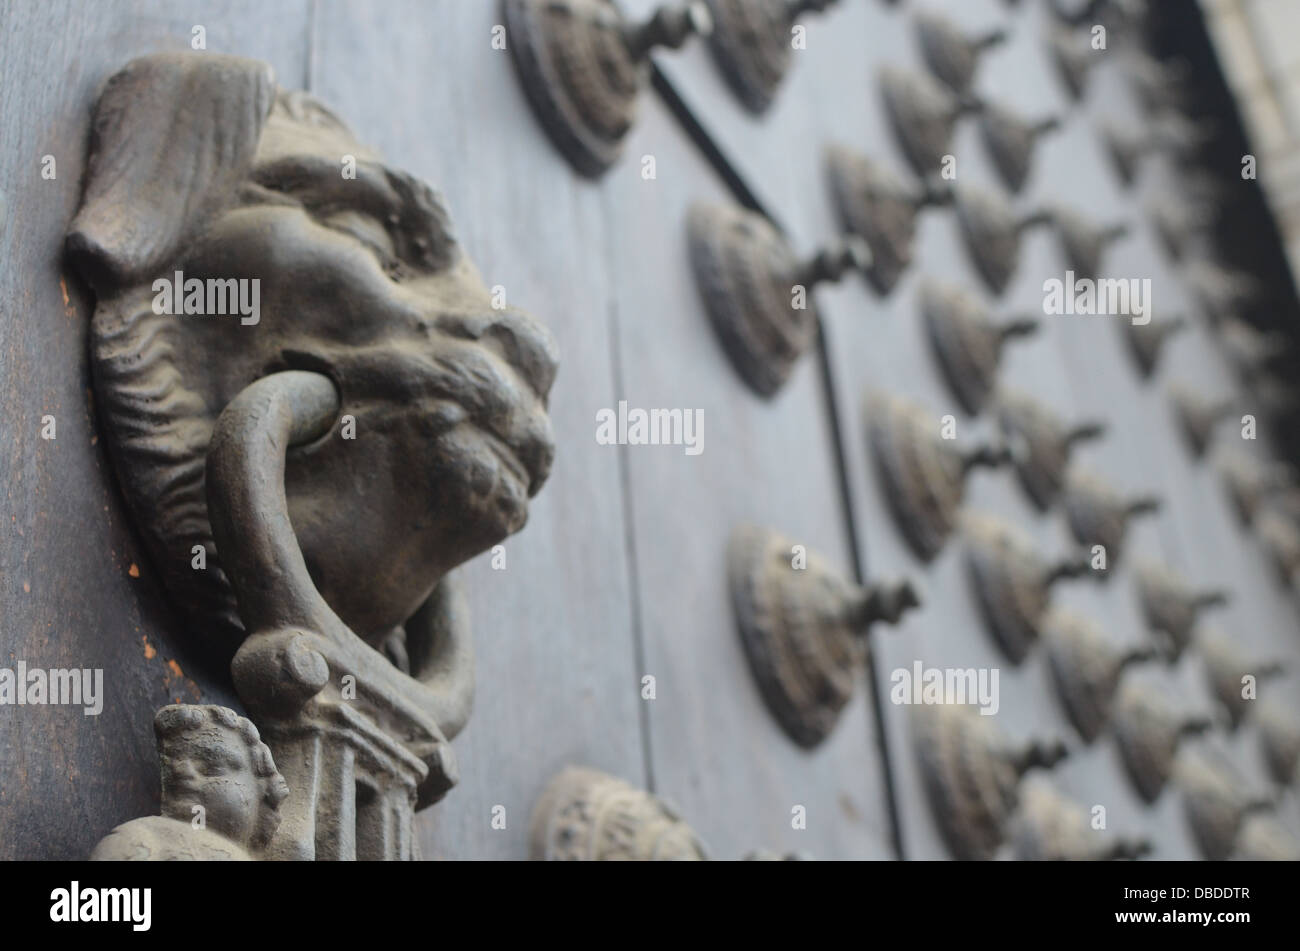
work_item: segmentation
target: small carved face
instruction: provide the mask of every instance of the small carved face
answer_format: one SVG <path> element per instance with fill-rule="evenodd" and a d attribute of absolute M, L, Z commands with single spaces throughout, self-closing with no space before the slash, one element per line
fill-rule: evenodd
<path fill-rule="evenodd" d="M 69 231 L 68 252 L 99 297 L 91 334 L 97 392 L 125 495 L 177 600 L 237 635 L 230 594 L 219 572 L 192 570 L 194 543 L 212 549 L 202 477 L 212 423 L 241 390 L 263 376 L 288 369 L 316 371 L 333 381 L 341 398 L 340 421 L 326 436 L 290 450 L 285 476 L 289 515 L 313 579 L 326 600 L 351 629 L 375 643 L 412 615 L 445 573 L 524 526 L 529 499 L 547 478 L 555 451 L 546 405 L 557 362 L 555 341 L 539 323 L 493 299 L 454 239 L 443 203 L 427 186 L 377 160 L 328 110 L 308 97 L 278 90 L 266 66 L 234 57 L 161 54 L 132 62 L 110 80 L 100 98 L 84 205 Z M 221 313 L 175 312 L 194 286 L 204 312 L 218 281 L 227 289 Z M 158 281 L 172 282 L 171 313 Z"/>
<path fill-rule="evenodd" d="M 220 742 L 210 742 L 187 750 L 185 755 L 172 757 L 167 763 L 166 799 L 163 805 L 164 814 L 183 821 L 192 821 L 201 815 L 205 827 L 241 845 L 249 844 L 260 822 L 261 785 L 254 773 L 249 750 L 236 731 L 227 728 L 212 726 L 221 733 Z M 201 813 L 195 811 L 196 806 L 202 809 Z"/>

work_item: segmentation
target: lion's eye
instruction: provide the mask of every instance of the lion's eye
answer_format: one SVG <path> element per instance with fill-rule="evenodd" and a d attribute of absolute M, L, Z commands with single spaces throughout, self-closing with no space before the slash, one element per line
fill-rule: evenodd
<path fill-rule="evenodd" d="M 394 243 L 386 228 L 371 216 L 354 210 L 341 210 L 323 217 L 322 223 L 331 228 L 354 237 L 374 253 L 383 267 L 388 268 L 394 265 L 398 257 Z"/>

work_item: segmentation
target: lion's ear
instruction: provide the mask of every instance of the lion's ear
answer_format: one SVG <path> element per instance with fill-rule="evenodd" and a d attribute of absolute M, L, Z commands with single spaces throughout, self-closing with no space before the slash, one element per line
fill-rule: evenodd
<path fill-rule="evenodd" d="M 147 277 L 167 262 L 234 198 L 239 183 L 249 171 L 261 132 L 275 98 L 274 75 L 268 64 L 239 57 L 202 53 L 165 53 L 134 59 L 108 81 L 96 104 L 87 179 L 82 207 L 70 227 L 66 245 L 80 272 L 97 288 L 105 282 L 121 285 Z"/>

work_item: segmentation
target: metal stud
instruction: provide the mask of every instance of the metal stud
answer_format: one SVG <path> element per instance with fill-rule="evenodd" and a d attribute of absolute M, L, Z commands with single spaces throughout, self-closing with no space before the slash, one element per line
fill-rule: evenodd
<path fill-rule="evenodd" d="M 932 350 L 951 391 L 967 414 L 978 415 L 995 385 L 1002 347 L 1009 341 L 1034 334 L 1040 325 L 1034 318 L 1019 318 L 998 324 L 976 296 L 951 283 L 927 279 L 920 289 L 920 304 Z"/>
<path fill-rule="evenodd" d="M 1270 773 L 1277 782 L 1284 785 L 1293 785 L 1300 781 L 1300 717 L 1295 706 L 1288 705 L 1273 697 L 1266 697 L 1257 702 L 1255 723 L 1258 727 L 1261 748 Z"/>
<path fill-rule="evenodd" d="M 955 93 L 965 93 L 970 87 L 981 55 L 1006 41 L 1008 35 L 1002 30 L 994 30 L 984 34 L 972 35 L 966 33 L 948 17 L 932 12 L 919 12 L 914 19 L 922 57 L 933 75 Z"/>
<path fill-rule="evenodd" d="M 1083 97 L 1087 73 L 1095 61 L 1092 50 L 1087 38 L 1075 32 L 1055 25 L 1048 33 L 1049 52 L 1058 74 L 1071 98 L 1077 101 Z"/>
<path fill-rule="evenodd" d="M 831 146 L 826 150 L 825 169 L 831 196 L 844 230 L 865 240 L 871 252 L 871 262 L 865 274 L 880 295 L 888 295 L 911 262 L 917 215 L 922 209 L 948 203 L 951 199 L 951 191 L 928 186 L 918 190 L 882 164 L 841 146 Z"/>
<path fill-rule="evenodd" d="M 865 409 L 870 443 L 889 506 L 899 530 L 919 557 L 928 560 L 938 553 L 955 526 L 966 476 L 974 467 L 1003 465 L 1011 458 L 1006 448 L 983 445 L 964 451 L 940 436 L 938 422 L 917 405 L 904 399 L 876 393 L 868 395 Z"/>
<path fill-rule="evenodd" d="M 1197 637 L 1197 646 L 1204 661 L 1212 692 L 1226 710 L 1232 728 L 1238 726 L 1255 703 L 1255 694 L 1243 698 L 1244 679 L 1248 676 L 1256 683 L 1285 673 L 1283 665 L 1277 661 L 1256 661 L 1246 654 L 1234 640 L 1217 630 L 1202 630 Z"/>
<path fill-rule="evenodd" d="M 1078 543 L 1088 547 L 1103 545 L 1111 568 L 1119 560 L 1123 540 L 1128 523 L 1132 518 L 1158 511 L 1160 506 L 1159 499 L 1146 496 L 1127 499 L 1094 474 L 1077 466 L 1072 466 L 1067 473 L 1062 497 L 1071 532 Z"/>
<path fill-rule="evenodd" d="M 1024 861 L 1098 861 L 1138 859 L 1152 850 L 1150 839 L 1121 837 L 1099 832 L 1091 825 L 1090 810 L 1064 795 L 1046 781 L 1026 781 L 1021 790 L 1019 808 L 1012 822 L 1008 837 L 1013 844 L 1015 858 Z"/>
<path fill-rule="evenodd" d="M 744 525 L 733 532 L 728 548 L 728 574 L 733 607 L 746 657 L 768 709 L 787 734 L 798 744 L 808 749 L 821 743 L 830 733 L 861 679 L 868 631 L 876 621 L 894 625 L 905 611 L 920 604 L 916 593 L 909 581 L 870 585 L 864 588 L 845 578 L 815 552 L 805 551 L 806 564 L 794 566 L 795 543 L 777 533 Z"/>
<path fill-rule="evenodd" d="M 525 95 L 552 142 L 576 170 L 587 177 L 597 178 L 619 159 L 625 138 L 635 122 L 638 96 L 648 83 L 648 52 L 657 47 L 679 48 L 692 33 L 708 34 L 711 26 L 707 5 L 699 0 L 662 6 L 648 19 L 637 24 L 628 20 L 608 0 L 501 0 L 501 15 L 506 27 L 510 52 Z"/>
<path fill-rule="evenodd" d="M 1012 205 L 1002 194 L 994 190 L 966 185 L 955 190 L 957 216 L 966 248 L 982 278 L 993 292 L 999 294 L 1006 288 L 1017 264 L 1021 234 L 1031 228 L 1049 224 L 1051 220 L 1047 212 L 1041 211 L 1019 218 Z"/>
<path fill-rule="evenodd" d="M 1208 608 L 1221 606 L 1227 603 L 1230 595 L 1224 590 L 1198 590 L 1187 584 L 1181 576 L 1163 566 L 1147 561 L 1136 566 L 1135 577 L 1141 610 L 1152 631 L 1163 636 L 1162 648 L 1170 661 L 1176 660 L 1191 642 L 1193 629 L 1201 612 Z"/>
<path fill-rule="evenodd" d="M 1175 334 L 1188 326 L 1187 319 L 1179 314 L 1162 320 L 1149 320 L 1143 324 L 1129 320 L 1120 322 L 1131 353 L 1139 371 L 1144 378 L 1149 378 L 1154 371 L 1160 353 L 1169 339 Z"/>
<path fill-rule="evenodd" d="M 1258 280 L 1245 272 L 1229 269 L 1206 258 L 1200 258 L 1183 267 L 1183 276 L 1197 299 L 1205 315 L 1212 326 L 1217 326 L 1224 320 L 1251 309 L 1259 303 L 1263 292 L 1262 286 Z"/>
<path fill-rule="evenodd" d="M 1279 363 L 1291 350 L 1288 336 L 1280 331 L 1262 332 L 1238 317 L 1226 316 L 1218 326 L 1218 341 L 1223 352 L 1240 378 L 1249 383 L 1258 376 L 1280 368 Z"/>
<path fill-rule="evenodd" d="M 1180 428 L 1193 455 L 1198 458 L 1204 456 L 1216 427 L 1234 415 L 1234 403 L 1231 399 L 1207 397 L 1198 387 L 1176 384 L 1170 387 L 1169 396 Z"/>
<path fill-rule="evenodd" d="M 1179 744 L 1184 737 L 1205 733 L 1212 725 L 1208 717 L 1192 715 L 1178 711 L 1168 690 L 1157 684 L 1135 678 L 1127 678 L 1122 682 L 1115 700 L 1112 720 L 1119 749 L 1127 771 L 1139 794 L 1148 802 L 1155 802 L 1172 773 Z"/>
<path fill-rule="evenodd" d="M 1219 753 L 1202 748 L 1182 757 L 1177 765 L 1177 783 L 1182 794 L 1184 813 L 1205 858 L 1212 861 L 1223 861 L 1232 854 L 1243 824 L 1248 816 L 1273 808 L 1275 803 L 1271 797 L 1257 792 L 1252 794 L 1243 785 L 1244 778 L 1229 760 Z"/>
<path fill-rule="evenodd" d="M 882 94 L 891 125 L 908 162 L 916 173 L 924 178 L 940 170 L 944 156 L 950 152 L 952 135 L 956 123 L 962 116 L 979 112 L 983 105 L 971 98 L 959 98 L 930 76 L 922 72 L 887 66 L 881 70 L 880 79 Z"/>
<path fill-rule="evenodd" d="M 583 860 L 588 861 L 610 861 L 705 860 L 709 857 L 703 843 L 672 807 L 651 794 L 605 773 L 585 767 L 567 767 L 548 782 L 532 813 L 529 835 L 530 856 L 533 861 Z"/>
<path fill-rule="evenodd" d="M 1040 556 L 1028 537 L 1009 523 L 988 516 L 968 514 L 963 518 L 962 525 L 970 574 L 985 622 L 1004 653 L 1015 664 L 1020 664 L 1039 637 L 1041 622 L 1049 604 L 1052 585 L 1063 579 L 1080 577 L 1089 570 L 1088 558 L 1066 558 L 1050 562 Z"/>
<path fill-rule="evenodd" d="M 706 0 L 713 26 L 709 39 L 710 50 L 727 83 L 743 105 L 755 114 L 761 114 L 771 106 L 778 88 L 789 68 L 791 60 L 791 29 L 804 13 L 823 11 L 839 0 Z"/>
<path fill-rule="evenodd" d="M 1003 388 L 996 395 L 996 409 L 1001 429 L 1010 448 L 1019 481 L 1035 506 L 1044 511 L 1051 506 L 1059 495 L 1065 480 L 1070 453 L 1076 444 L 1099 438 L 1105 433 L 1105 425 L 1099 422 L 1084 422 L 1069 427 L 1050 410 L 1027 395 Z"/>
<path fill-rule="evenodd" d="M 1142 158 L 1155 153 L 1166 153 L 1182 163 L 1192 159 L 1198 150 L 1214 138 L 1214 131 L 1208 123 L 1196 123 L 1174 114 L 1167 114 L 1145 123 L 1141 129 L 1126 128 L 1113 121 L 1104 121 L 1100 128 L 1100 137 L 1123 184 L 1132 185 L 1136 178 L 1137 168 Z"/>
<path fill-rule="evenodd" d="M 916 748 L 931 811 L 953 855 L 962 860 L 990 859 L 1003 841 L 1006 825 L 1017 804 L 1019 779 L 1032 767 L 1050 768 L 1067 754 L 1064 745 L 1058 741 L 1013 745 L 992 720 L 969 705 L 941 704 L 913 706 Z"/>
<path fill-rule="evenodd" d="M 1126 224 L 1099 225 L 1075 209 L 1059 205 L 1052 209 L 1052 219 L 1069 267 L 1081 277 L 1094 279 L 1100 274 L 1102 254 L 1108 245 L 1126 236 L 1130 230 Z"/>
<path fill-rule="evenodd" d="M 1243 524 L 1251 524 L 1256 514 L 1271 499 L 1286 494 L 1297 500 L 1297 507 L 1300 508 L 1300 496 L 1297 492 L 1297 477 L 1293 466 L 1277 463 L 1267 464 L 1242 451 L 1233 451 L 1220 454 L 1217 464 L 1234 509 Z"/>
<path fill-rule="evenodd" d="M 1294 502 L 1271 501 L 1257 515 L 1254 522 L 1255 533 L 1273 564 L 1282 583 L 1293 589 L 1300 587 L 1300 518 L 1295 510 Z"/>
<path fill-rule="evenodd" d="M 1154 647 L 1147 645 L 1124 648 L 1117 644 L 1096 624 L 1075 613 L 1054 608 L 1041 622 L 1050 668 L 1057 692 L 1071 722 L 1085 742 L 1091 743 L 1099 736 L 1109 720 L 1114 697 L 1124 671 L 1131 665 L 1149 660 L 1156 655 Z"/>
<path fill-rule="evenodd" d="M 801 307 L 796 306 L 796 287 L 808 294 L 817 283 L 839 280 L 848 268 L 866 269 L 872 256 L 864 241 L 853 236 L 804 260 L 798 259 L 785 240 L 763 216 L 735 206 L 694 204 L 688 212 L 687 226 L 690 255 L 697 286 L 719 340 L 742 379 L 758 394 L 769 398 L 787 381 L 795 363 L 814 341 L 817 330 L 817 312 L 810 299 Z"/>
<path fill-rule="evenodd" d="M 986 102 L 979 116 L 979 126 L 983 140 L 1001 179 L 1008 189 L 1014 193 L 1022 189 L 1028 177 L 1034 148 L 1039 138 L 1060 128 L 1060 118 L 1053 116 L 1037 119 L 1029 119 L 999 104 Z"/>
<path fill-rule="evenodd" d="M 1300 861 L 1300 840 L 1284 826 L 1274 812 L 1253 811 L 1246 814 L 1241 823 L 1230 859 L 1249 861 Z"/>

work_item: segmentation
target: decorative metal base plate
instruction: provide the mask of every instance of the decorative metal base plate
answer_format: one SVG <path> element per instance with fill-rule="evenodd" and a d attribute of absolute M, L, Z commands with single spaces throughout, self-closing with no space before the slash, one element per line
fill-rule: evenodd
<path fill-rule="evenodd" d="M 885 66 L 881 71 L 880 78 L 882 94 L 891 125 L 908 162 L 916 173 L 923 178 L 939 172 L 945 155 L 950 153 L 953 130 L 960 116 L 975 109 L 974 103 L 962 103 L 940 84 L 925 73 Z"/>
<path fill-rule="evenodd" d="M 931 812 L 954 856 L 965 861 L 991 859 L 1004 839 L 1006 824 L 1017 804 L 1017 789 L 1021 775 L 1034 766 L 1049 767 L 1066 755 L 1060 742 L 1046 745 L 1031 744 L 1017 750 L 989 716 L 983 716 L 972 706 L 951 704 L 913 706 L 913 722 L 916 749 Z"/>
<path fill-rule="evenodd" d="M 769 108 L 790 64 L 792 51 L 791 30 L 799 14 L 806 11 L 822 11 L 837 0 L 776 0 L 706 0 L 714 24 L 709 40 L 712 53 L 727 82 L 744 106 L 755 114 L 761 114 Z"/>
<path fill-rule="evenodd" d="M 997 395 L 996 406 L 1001 430 L 1013 453 L 1013 460 L 1020 483 L 1035 506 L 1045 512 L 1056 500 L 1064 485 L 1071 448 L 1078 442 L 1099 438 L 1105 431 L 1101 423 L 1085 423 L 1069 428 L 1051 411 L 1025 394 L 1003 388 Z"/>
<path fill-rule="evenodd" d="M 999 325 L 995 323 L 979 298 L 955 285 L 930 279 L 922 285 L 920 296 L 921 309 L 934 355 L 952 392 L 968 415 L 978 415 L 996 384 L 996 375 L 1003 345 L 1009 340 L 1034 333 L 1039 325 L 1033 320 L 1018 320 Z"/>
<path fill-rule="evenodd" d="M 1113 568 L 1120 558 L 1123 540 L 1129 520 L 1136 516 L 1156 512 L 1160 506 L 1157 499 L 1146 497 L 1128 500 L 1094 474 L 1074 465 L 1067 471 L 1063 500 L 1071 532 L 1079 544 L 1089 547 L 1101 545 L 1105 548 L 1109 567 Z"/>
<path fill-rule="evenodd" d="M 982 137 L 1002 181 L 1011 192 L 1020 192 L 1028 178 L 1035 145 L 1040 137 L 1058 128 L 1060 122 L 1054 117 L 1037 121 L 1029 120 L 1005 107 L 992 103 L 985 103 L 980 115 L 979 125 Z"/>
<path fill-rule="evenodd" d="M 923 11 L 916 14 L 915 23 L 921 54 L 931 73 L 955 93 L 964 93 L 969 89 L 982 53 L 1006 40 L 1006 34 L 999 30 L 980 36 L 971 36 L 964 33 L 959 26 L 947 17 L 936 13 Z"/>
<path fill-rule="evenodd" d="M 706 846 L 670 806 L 649 793 L 594 769 L 568 766 L 548 783 L 534 809 L 529 832 L 530 856 L 535 861 L 579 860 L 596 861 L 707 860 Z"/>
<path fill-rule="evenodd" d="M 1189 716 L 1178 711 L 1168 690 L 1146 679 L 1127 678 L 1120 687 L 1115 701 L 1113 717 L 1114 729 L 1123 762 L 1136 789 L 1146 802 L 1153 802 L 1158 798 L 1173 771 L 1178 746 L 1183 736 L 1206 732 L 1212 726 L 1208 718 Z"/>
<path fill-rule="evenodd" d="M 728 549 L 729 586 L 742 644 L 759 689 L 771 713 L 788 735 L 799 745 L 809 749 L 823 741 L 833 728 L 861 677 L 868 627 L 877 620 L 896 623 L 903 611 L 920 603 L 909 583 L 864 589 L 841 576 L 815 552 L 805 550 L 806 565 L 795 567 L 795 541 L 774 533 L 744 525 L 733 532 Z"/>
<path fill-rule="evenodd" d="M 936 555 L 955 526 L 967 471 L 975 465 L 1001 465 L 1010 459 L 1006 449 L 981 447 L 963 454 L 952 441 L 942 439 L 939 432 L 939 420 L 907 400 L 878 393 L 867 395 L 865 411 L 868 435 L 887 500 L 899 530 L 919 557 L 928 560 Z"/>
<path fill-rule="evenodd" d="M 1162 647 L 1169 661 L 1176 660 L 1191 642 L 1193 630 L 1200 612 L 1206 608 L 1224 605 L 1228 599 L 1227 592 L 1220 590 L 1197 590 L 1186 583 L 1181 576 L 1163 566 L 1150 562 L 1145 562 L 1136 566 L 1135 577 L 1141 610 L 1150 628 L 1164 636 Z"/>
<path fill-rule="evenodd" d="M 896 285 L 901 275 L 911 264 L 917 214 L 922 208 L 949 199 L 947 193 L 919 192 L 884 165 L 843 147 L 832 146 L 827 149 L 825 159 L 826 175 L 832 198 L 844 230 L 862 238 L 870 248 L 872 260 L 866 274 L 874 289 L 881 295 L 888 295 Z"/>
<path fill-rule="evenodd" d="M 1058 694 L 1070 720 L 1085 742 L 1091 743 L 1100 735 L 1108 720 L 1114 696 L 1124 670 L 1130 665 L 1155 657 L 1155 650 L 1150 645 L 1125 650 L 1113 642 L 1099 626 L 1072 612 L 1055 608 L 1044 618 L 1041 624 L 1051 672 Z"/>
<path fill-rule="evenodd" d="M 786 242 L 763 216 L 738 207 L 696 204 L 689 209 L 687 226 L 689 247 L 695 279 L 708 314 L 721 343 L 741 378 L 758 394 L 768 398 L 784 385 L 796 362 L 815 340 L 817 317 L 810 293 L 802 309 L 794 307 L 793 286 L 800 283 L 799 263 Z"/>
<path fill-rule="evenodd" d="M 1137 859 L 1151 851 L 1152 845 L 1149 839 L 1120 837 L 1092 828 L 1089 809 L 1060 793 L 1048 781 L 1027 781 L 1022 785 L 1019 808 L 1011 826 L 1009 837 L 1014 846 L 1015 857 L 1022 861 L 1096 861 Z"/>
<path fill-rule="evenodd" d="M 988 516 L 968 514 L 961 520 L 969 570 L 985 621 L 1007 658 L 1015 664 L 1021 663 L 1039 637 L 1041 620 L 1049 605 L 1051 584 L 1063 578 L 1080 575 L 1088 570 L 1087 560 L 1065 561 L 1053 565 L 1040 558 L 1029 538 L 1009 523 Z"/>
<path fill-rule="evenodd" d="M 1132 355 L 1141 374 L 1145 379 L 1153 374 L 1160 353 L 1171 336 L 1187 326 L 1187 320 L 1180 315 L 1158 320 L 1153 319 L 1141 325 L 1129 320 L 1120 321 Z"/>

